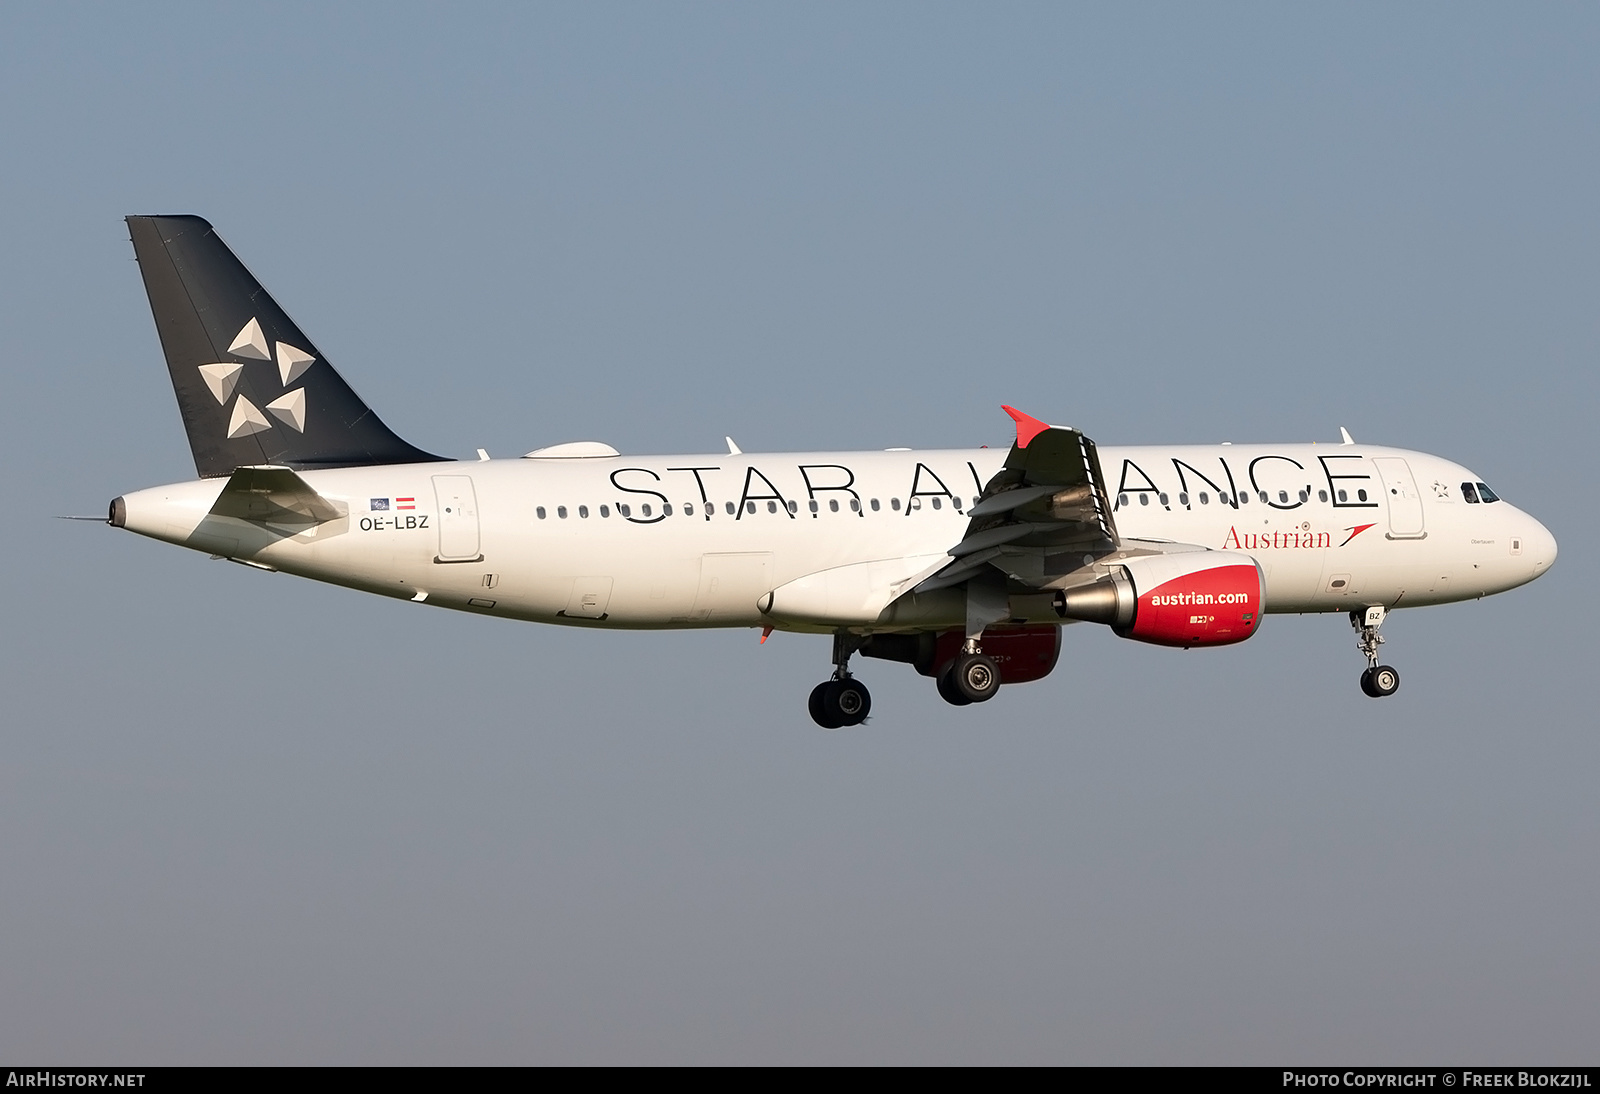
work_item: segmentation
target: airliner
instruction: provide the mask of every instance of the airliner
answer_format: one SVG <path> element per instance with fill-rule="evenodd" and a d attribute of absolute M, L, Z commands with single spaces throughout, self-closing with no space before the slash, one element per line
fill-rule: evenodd
<path fill-rule="evenodd" d="M 955 706 L 990 701 L 1002 685 L 1041 680 L 1057 665 L 1063 625 L 1097 623 L 1121 638 L 1177 648 L 1224 646 L 1253 638 L 1269 613 L 1339 613 L 1348 617 L 1367 665 L 1359 684 L 1374 699 L 1395 694 L 1400 674 L 1379 659 L 1382 623 L 1392 610 L 1480 598 L 1528 583 L 1552 567 L 1558 545 L 1541 523 L 1502 499 L 1477 472 L 1430 454 L 1358 443 L 1343 429 L 1339 443 L 1099 447 L 1082 432 L 1005 407 L 1016 433 L 1005 448 L 745 453 L 730 439 L 725 452 L 634 457 L 596 440 L 551 444 L 514 459 L 447 460 L 403 441 L 365 404 L 203 218 L 134 215 L 126 221 L 200 478 L 126 493 L 110 502 L 109 524 L 224 559 L 427 605 L 483 615 L 595 629 L 757 628 L 832 636 L 832 674 L 809 694 L 811 718 L 828 730 L 861 724 L 871 712 L 871 693 L 850 669 L 853 656 L 908 663 Z"/>

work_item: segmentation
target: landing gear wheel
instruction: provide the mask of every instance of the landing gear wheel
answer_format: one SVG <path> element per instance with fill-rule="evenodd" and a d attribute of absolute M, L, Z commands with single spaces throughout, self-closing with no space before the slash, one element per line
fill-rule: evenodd
<path fill-rule="evenodd" d="M 1373 678 L 1374 668 L 1368 668 L 1362 672 L 1360 679 L 1360 688 L 1367 696 L 1375 698 L 1380 697 L 1373 689 L 1372 676 Z"/>
<path fill-rule="evenodd" d="M 1382 665 L 1368 670 L 1364 677 L 1364 690 L 1374 698 L 1386 697 L 1394 694 L 1399 689 L 1400 679 L 1397 670 L 1390 666 Z"/>
<path fill-rule="evenodd" d="M 808 701 L 808 710 L 815 723 L 824 729 L 833 730 L 841 728 L 843 723 L 833 720 L 827 711 L 825 703 L 825 696 L 828 689 L 835 682 L 830 680 L 817 685 L 811 692 Z"/>
<path fill-rule="evenodd" d="M 861 724 L 867 718 L 871 708 L 870 694 L 865 686 L 853 678 L 828 680 L 816 686 L 809 695 L 808 710 L 814 721 L 822 728 L 832 730 Z"/>
<path fill-rule="evenodd" d="M 853 678 L 846 678 L 827 682 L 822 697 L 823 714 L 840 726 L 853 726 L 861 724 L 870 713 L 871 703 L 870 694 L 865 686 Z"/>
<path fill-rule="evenodd" d="M 997 664 L 990 658 L 980 653 L 964 653 L 956 658 L 949 671 L 952 688 L 959 692 L 970 702 L 983 702 L 993 697 L 998 690 L 1001 680 Z"/>
<path fill-rule="evenodd" d="M 952 705 L 959 706 L 969 705 L 972 701 L 958 690 L 952 679 L 951 673 L 948 669 L 937 677 L 936 686 L 939 694 L 944 700 Z"/>

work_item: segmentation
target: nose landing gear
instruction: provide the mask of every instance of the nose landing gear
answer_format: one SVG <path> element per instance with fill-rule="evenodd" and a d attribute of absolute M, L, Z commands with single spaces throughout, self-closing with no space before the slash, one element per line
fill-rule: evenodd
<path fill-rule="evenodd" d="M 1386 609 L 1381 605 L 1375 605 L 1362 610 L 1351 611 L 1350 616 L 1352 627 L 1358 631 L 1358 648 L 1368 660 L 1368 668 L 1361 674 L 1360 685 L 1363 692 L 1374 699 L 1390 696 L 1398 690 L 1400 683 L 1399 673 L 1392 666 L 1378 665 L 1378 650 L 1385 640 L 1378 632 L 1386 615 Z"/>
<path fill-rule="evenodd" d="M 860 639 L 847 633 L 839 633 L 834 636 L 834 676 L 813 688 L 808 701 L 808 710 L 814 721 L 823 728 L 831 730 L 862 724 L 868 716 L 871 708 L 870 693 L 864 684 L 850 676 L 848 669 L 848 659 L 860 647 Z"/>

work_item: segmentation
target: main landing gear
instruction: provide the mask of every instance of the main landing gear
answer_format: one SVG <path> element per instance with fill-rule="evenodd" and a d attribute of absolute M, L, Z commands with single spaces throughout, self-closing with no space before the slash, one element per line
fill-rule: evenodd
<path fill-rule="evenodd" d="M 1001 683 L 1000 672 L 995 662 L 980 651 L 976 640 L 968 640 L 963 650 L 937 678 L 937 689 L 941 697 L 953 705 L 961 706 L 986 701 L 996 695 Z"/>
<path fill-rule="evenodd" d="M 817 685 L 809 695 L 808 710 L 817 725 L 832 730 L 863 723 L 871 711 L 871 698 L 866 686 L 850 675 L 847 662 L 871 640 L 870 656 L 913 663 L 926 675 L 935 675 L 931 670 L 941 656 L 933 634 L 904 638 L 905 646 L 885 646 L 885 635 L 870 640 L 845 632 L 834 634 L 833 657 L 835 668 L 832 678 Z M 950 704 L 960 706 L 987 701 L 997 693 L 1003 680 L 997 661 L 982 652 L 977 638 L 968 638 L 936 678 L 938 693 Z M 946 645 L 942 656 L 949 656 L 951 647 Z"/>
<path fill-rule="evenodd" d="M 1392 666 L 1378 665 L 1378 650 L 1385 640 L 1378 632 L 1386 615 L 1386 609 L 1380 604 L 1350 612 L 1351 626 L 1358 631 L 1358 648 L 1367 659 L 1369 667 L 1361 674 L 1360 683 L 1362 691 L 1370 697 L 1377 698 L 1390 696 L 1398 690 L 1400 683 L 1399 673 Z"/>
<path fill-rule="evenodd" d="M 829 730 L 858 725 L 865 721 L 871 710 L 871 698 L 868 689 L 859 681 L 850 676 L 848 669 L 848 658 L 859 648 L 860 640 L 846 632 L 834 635 L 834 655 L 835 672 L 832 678 L 818 685 L 812 690 L 808 702 L 809 714 L 818 725 Z"/>

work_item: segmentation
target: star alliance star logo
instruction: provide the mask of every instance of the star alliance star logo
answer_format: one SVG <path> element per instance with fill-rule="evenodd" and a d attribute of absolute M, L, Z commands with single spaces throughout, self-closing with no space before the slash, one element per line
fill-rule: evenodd
<path fill-rule="evenodd" d="M 289 390 L 265 406 L 266 415 L 241 393 L 234 402 L 227 429 L 227 439 L 239 439 L 272 428 L 267 414 L 300 433 L 304 432 L 306 415 L 304 387 Z M 241 362 L 218 362 L 197 366 L 205 384 L 220 405 L 225 405 L 233 398 L 244 368 Z M 264 361 L 274 361 L 257 318 L 252 317 L 229 346 L 228 352 L 241 357 Z M 286 389 L 316 361 L 315 356 L 279 340 L 275 343 L 276 359 L 281 382 Z"/>

